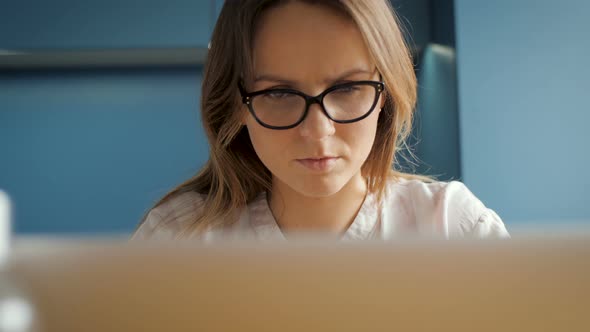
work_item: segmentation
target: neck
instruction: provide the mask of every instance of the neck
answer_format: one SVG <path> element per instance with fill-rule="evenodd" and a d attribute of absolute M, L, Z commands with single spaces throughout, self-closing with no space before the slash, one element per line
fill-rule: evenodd
<path fill-rule="evenodd" d="M 273 215 L 283 233 L 304 231 L 305 232 L 316 231 L 341 234 L 345 232 L 354 220 L 363 203 L 367 193 L 367 183 L 360 173 L 355 176 L 339 191 L 329 196 L 321 197 L 312 197 L 306 196 L 294 190 L 274 177 L 269 205 Z"/>

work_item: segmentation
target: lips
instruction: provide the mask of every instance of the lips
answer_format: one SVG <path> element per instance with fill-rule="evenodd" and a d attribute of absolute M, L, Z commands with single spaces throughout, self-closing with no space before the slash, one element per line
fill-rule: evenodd
<path fill-rule="evenodd" d="M 330 156 L 331 157 L 317 157 L 302 159 L 297 159 L 297 162 L 306 168 L 313 171 L 328 171 L 332 169 L 335 165 L 339 158 Z"/>

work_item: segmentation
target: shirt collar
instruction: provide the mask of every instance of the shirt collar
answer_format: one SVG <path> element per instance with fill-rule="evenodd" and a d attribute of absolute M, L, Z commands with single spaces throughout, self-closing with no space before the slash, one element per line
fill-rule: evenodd
<path fill-rule="evenodd" d="M 258 239 L 264 240 L 275 239 L 286 240 L 272 213 L 268 204 L 266 192 L 261 192 L 248 206 L 248 210 L 250 223 L 254 230 Z M 374 193 L 368 193 L 355 218 L 352 223 L 346 231 L 340 238 L 342 240 L 356 240 L 367 239 L 372 236 L 379 219 L 378 206 Z"/>

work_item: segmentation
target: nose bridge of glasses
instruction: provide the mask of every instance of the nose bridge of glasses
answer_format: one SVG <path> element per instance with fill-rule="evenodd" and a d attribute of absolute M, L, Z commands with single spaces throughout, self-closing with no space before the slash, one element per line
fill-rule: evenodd
<path fill-rule="evenodd" d="M 312 105 L 317 103 L 318 104 L 321 106 L 322 104 L 324 93 L 323 93 L 316 96 L 311 96 L 307 95 L 305 96 L 306 102 L 307 107 L 311 107 Z"/>
<path fill-rule="evenodd" d="M 314 97 L 307 105 L 305 114 L 301 121 L 299 128 L 303 136 L 306 136 L 318 138 L 327 136 L 334 132 L 334 121 L 325 109 L 319 100 Z M 314 104 L 318 104 L 316 109 L 314 111 Z"/>
<path fill-rule="evenodd" d="M 325 95 L 325 92 L 322 92 L 322 93 L 316 96 L 310 96 L 306 95 L 305 100 L 306 98 L 306 114 L 307 112 L 308 114 L 310 109 L 314 104 L 318 104 L 319 107 L 324 116 L 325 116 L 330 120 L 332 120 L 331 116 L 328 113 L 323 103 L 323 99 Z M 307 118 L 307 114 L 306 115 Z"/>

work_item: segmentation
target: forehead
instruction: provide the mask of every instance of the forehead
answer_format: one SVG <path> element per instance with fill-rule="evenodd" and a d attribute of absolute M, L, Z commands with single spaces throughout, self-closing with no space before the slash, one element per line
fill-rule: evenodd
<path fill-rule="evenodd" d="M 372 67 L 372 61 L 361 34 L 355 23 L 348 17 L 332 8 L 320 5 L 312 5 L 295 1 L 269 10 L 262 16 L 257 28 L 253 46 L 254 73 L 258 75 L 267 74 L 277 74 L 297 81 L 321 81 L 326 77 L 335 76 L 352 68 L 364 68 L 368 70 Z"/>

